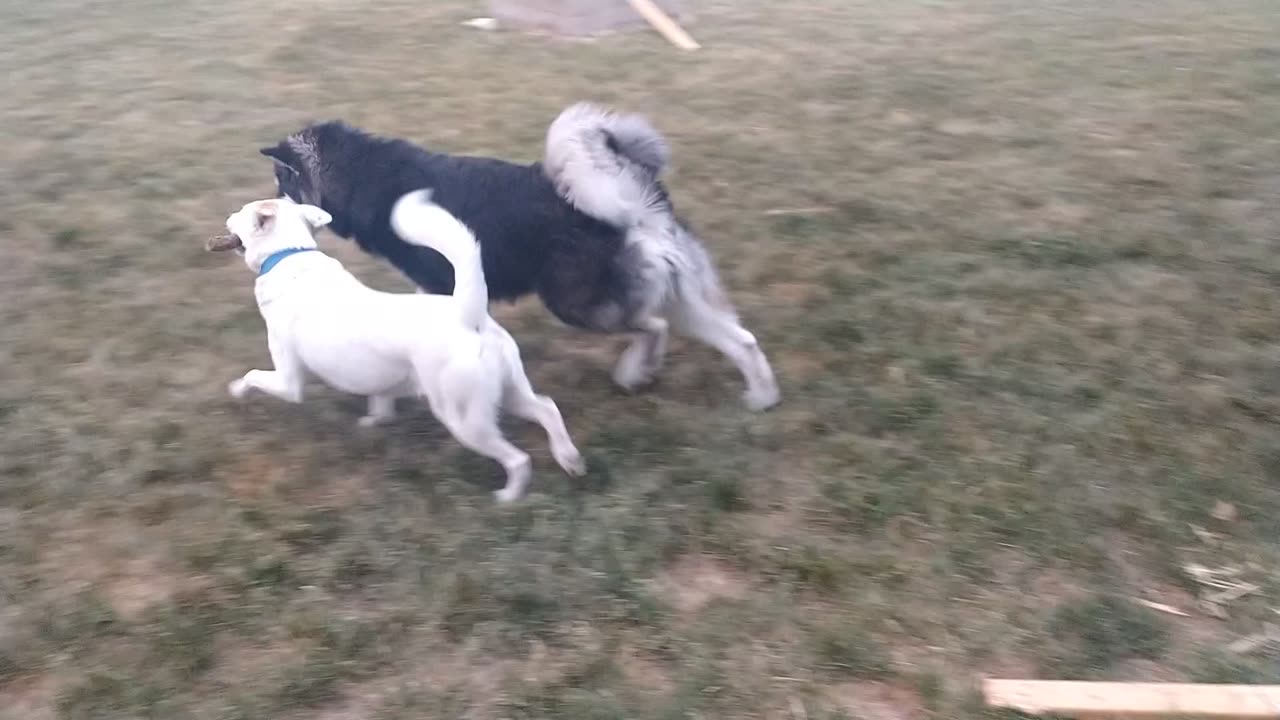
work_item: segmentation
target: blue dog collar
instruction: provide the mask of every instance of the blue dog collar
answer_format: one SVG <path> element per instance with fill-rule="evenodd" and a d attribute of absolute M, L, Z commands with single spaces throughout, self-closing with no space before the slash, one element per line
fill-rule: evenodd
<path fill-rule="evenodd" d="M 260 266 L 259 277 L 263 276 L 276 266 L 279 262 L 288 257 L 299 253 L 315 251 L 317 248 L 292 248 L 276 252 L 267 257 Z"/>

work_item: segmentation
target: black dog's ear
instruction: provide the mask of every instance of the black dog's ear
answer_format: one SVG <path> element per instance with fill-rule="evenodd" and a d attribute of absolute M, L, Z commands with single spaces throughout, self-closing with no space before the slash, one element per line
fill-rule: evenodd
<path fill-rule="evenodd" d="M 301 172 L 296 154 L 293 150 L 287 143 L 282 141 L 276 145 L 260 148 L 259 153 L 270 158 L 274 161 L 292 169 Z"/>

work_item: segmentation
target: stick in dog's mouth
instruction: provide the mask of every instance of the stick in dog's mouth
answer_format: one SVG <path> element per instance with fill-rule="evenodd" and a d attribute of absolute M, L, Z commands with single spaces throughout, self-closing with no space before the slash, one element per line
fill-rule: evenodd
<path fill-rule="evenodd" d="M 240 238 L 235 233 L 229 233 L 212 237 L 206 241 L 205 247 L 207 251 L 224 251 L 242 249 L 243 244 Z"/>

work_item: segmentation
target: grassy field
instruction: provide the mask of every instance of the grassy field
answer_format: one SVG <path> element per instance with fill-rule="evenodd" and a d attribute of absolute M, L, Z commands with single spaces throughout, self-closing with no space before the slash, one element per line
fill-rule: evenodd
<path fill-rule="evenodd" d="M 481 4 L 452 1 L 46 0 L 0 8 L 0 238 L 0 718 L 322 719 L 864 719 L 984 717 L 973 692 L 980 675 L 1280 682 L 1280 650 L 1232 646 L 1280 620 L 1280 8 L 1274 0 L 794 0 L 704 0 L 691 27 L 705 50 L 681 55 L 647 32 L 587 44 L 460 28 Z M 714 253 L 737 304 L 778 370 L 785 402 L 764 416 L 742 410 L 736 372 L 709 350 L 677 341 L 660 385 L 634 397 L 615 391 L 607 377 L 622 340 L 587 336 L 560 325 L 535 301 L 495 310 L 519 341 L 536 386 L 556 398 L 593 471 L 581 482 L 559 474 L 538 431 L 513 422 L 512 438 L 535 455 L 535 492 L 516 507 L 494 506 L 501 469 L 463 450 L 418 406 L 392 428 L 356 431 L 362 401 L 317 387 L 304 405 L 228 398 L 226 382 L 269 360 L 246 269 L 201 247 L 230 211 L 273 190 L 268 164 L 255 151 L 309 120 L 335 117 L 444 150 L 534 160 L 556 111 L 585 97 L 648 113 L 674 144 L 673 196 Z M 392 269 L 328 235 L 323 244 L 372 285 L 408 289 Z M 1194 567 L 1219 570 L 1254 590 L 1209 612 Z M 1148 609 L 1139 599 L 1181 608 L 1186 617 Z"/>

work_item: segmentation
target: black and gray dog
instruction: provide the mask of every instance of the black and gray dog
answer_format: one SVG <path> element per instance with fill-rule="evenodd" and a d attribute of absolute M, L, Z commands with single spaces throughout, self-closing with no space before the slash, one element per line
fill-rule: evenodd
<path fill-rule="evenodd" d="M 427 293 L 450 293 L 453 287 L 453 267 L 432 249 L 406 243 L 390 227 L 391 208 L 406 193 L 428 187 L 433 200 L 467 225 L 479 240 L 490 299 L 512 300 L 535 291 L 557 317 L 571 326 L 593 331 L 636 335 L 612 373 L 616 383 L 631 390 L 652 380 L 664 361 L 669 328 L 716 347 L 736 364 L 746 381 L 745 403 L 757 411 L 777 404 L 781 396 L 771 368 L 752 333 L 741 326 L 702 244 L 677 217 L 660 178 L 669 156 L 666 141 L 642 116 L 616 114 L 586 102 L 566 108 L 549 127 L 544 162 L 524 166 L 495 159 L 432 153 L 406 141 L 376 137 L 337 121 L 312 125 L 259 152 L 272 159 L 281 196 L 320 207 L 333 216 L 330 229 L 374 255 L 383 256 Z"/>

